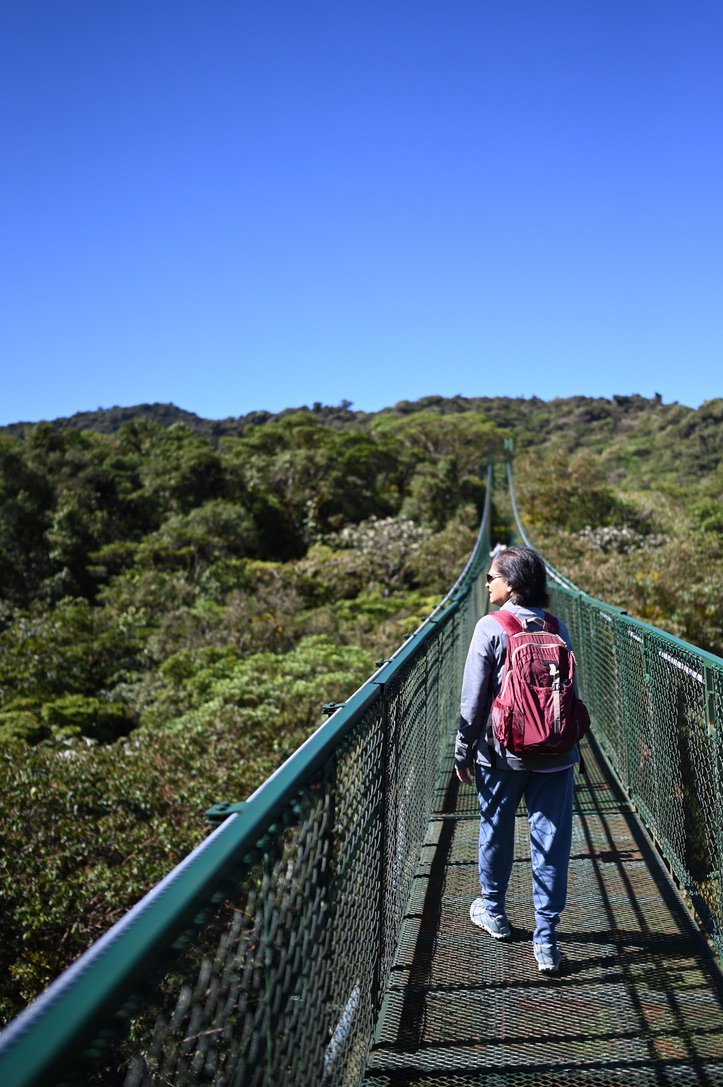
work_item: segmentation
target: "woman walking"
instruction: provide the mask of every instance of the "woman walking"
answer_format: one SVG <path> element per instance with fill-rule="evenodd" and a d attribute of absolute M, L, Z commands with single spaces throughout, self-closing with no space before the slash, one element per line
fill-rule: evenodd
<path fill-rule="evenodd" d="M 572 828 L 573 773 L 580 758 L 578 744 L 556 753 L 515 754 L 511 747 L 521 748 L 507 737 L 510 747 L 501 742 L 493 725 L 492 703 L 500 692 L 507 665 L 509 632 L 557 631 L 570 651 L 572 647 L 566 626 L 544 611 L 548 601 L 545 566 L 540 555 L 530 547 L 511 547 L 496 554 L 487 577 L 490 602 L 500 607 L 500 620 L 490 613 L 477 623 L 469 649 L 462 688 L 460 725 L 456 740 L 455 761 L 456 775 L 463 782 L 476 784 L 480 802 L 479 875 L 482 895 L 473 901 L 470 911 L 471 920 L 495 939 L 506 939 L 511 933 L 504 903 L 513 863 L 516 809 L 524 796 L 529 820 L 535 922 L 533 950 L 540 972 L 558 973 L 561 958 L 555 931 L 565 904 Z M 562 680 L 573 683 L 572 669 Z"/>

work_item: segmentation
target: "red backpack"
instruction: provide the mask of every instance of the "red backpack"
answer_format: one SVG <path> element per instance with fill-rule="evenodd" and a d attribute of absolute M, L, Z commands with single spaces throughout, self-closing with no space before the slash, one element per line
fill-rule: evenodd
<path fill-rule="evenodd" d="M 506 664 L 501 690 L 491 706 L 491 717 L 495 735 L 502 745 L 519 757 L 558 755 L 570 750 L 590 727 L 589 713 L 583 701 L 576 696 L 574 689 L 575 658 L 559 634 L 559 623 L 555 617 L 545 612 L 545 629 L 527 630 L 510 611 L 501 610 L 492 615 L 508 633 Z"/>

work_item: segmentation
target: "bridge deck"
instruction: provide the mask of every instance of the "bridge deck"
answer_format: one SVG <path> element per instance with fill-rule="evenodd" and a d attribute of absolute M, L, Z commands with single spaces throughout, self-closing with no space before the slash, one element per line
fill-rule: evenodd
<path fill-rule="evenodd" d="M 508 912 L 514 932 L 509 942 L 494 941 L 470 923 L 467 908 L 478 892 L 476 869 L 477 799 L 471 787 L 451 785 L 431 822 L 401 934 L 396 961 L 365 1080 L 368 1087 L 436 1087 L 619 1084 L 634 1087 L 656 1084 L 723 1084 L 723 979 L 705 942 L 686 910 L 631 807 L 590 745 L 586 746 L 587 775 L 577 775 L 569 897 L 559 930 L 564 965 L 558 978 L 539 975 L 531 950 L 533 923 L 526 816 L 519 812 L 516 857 L 508 898 Z"/>

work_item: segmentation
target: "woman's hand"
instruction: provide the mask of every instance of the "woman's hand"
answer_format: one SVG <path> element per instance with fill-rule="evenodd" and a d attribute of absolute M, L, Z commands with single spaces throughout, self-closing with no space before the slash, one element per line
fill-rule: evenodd
<path fill-rule="evenodd" d="M 461 768 L 455 767 L 455 772 L 458 779 L 462 782 L 466 784 L 473 784 L 473 780 L 469 768 Z"/>

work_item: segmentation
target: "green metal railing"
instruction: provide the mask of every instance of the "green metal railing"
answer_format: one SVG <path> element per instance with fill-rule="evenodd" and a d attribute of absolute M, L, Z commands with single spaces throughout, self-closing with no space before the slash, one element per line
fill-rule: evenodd
<path fill-rule="evenodd" d="M 548 565 L 552 610 L 568 624 L 578 660 L 582 695 L 591 710 L 594 734 L 667 863 L 722 962 L 723 953 L 723 660 L 586 594 L 552 566 Z M 531 546 L 516 505 L 511 465 L 507 463 L 508 481 L 517 529 L 523 541 Z"/>
<path fill-rule="evenodd" d="M 483 574 L 488 567 L 491 475 L 478 543 L 465 570 L 443 602 L 393 656 L 246 802 L 214 806 L 221 823 L 208 838 L 0 1035 L 1 1087 L 57 1087 L 75 1082 L 106 1087 L 278 1087 L 358 1085 L 362 1078 L 428 818 L 450 780 L 442 765 L 457 723 L 459 684 L 472 629 L 486 602 Z M 723 959 L 723 752 L 721 746 L 723 661 L 587 595 L 551 565 L 552 609 L 569 624 L 579 662 L 582 693 L 592 711 L 594 733 L 719 954 Z M 520 537 L 529 543 L 517 510 L 509 465 L 510 494 Z"/>
<path fill-rule="evenodd" d="M 85 1085 L 257 1087 L 357 1084 L 362 1077 L 420 847 L 435 799 L 450 777 L 439 772 L 458 717 L 458 693 L 469 640 L 486 598 L 483 575 L 489 564 L 490 470 L 485 508 L 477 544 L 466 568 L 446 598 L 404 644 L 297 752 L 244 803 L 217 805 L 211 812 L 223 821 L 209 837 L 0 1035 L 0 1082 L 3 1087 L 54 1087 L 80 1081 Z"/>

